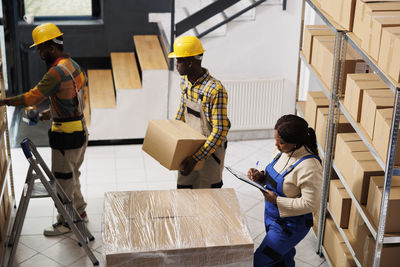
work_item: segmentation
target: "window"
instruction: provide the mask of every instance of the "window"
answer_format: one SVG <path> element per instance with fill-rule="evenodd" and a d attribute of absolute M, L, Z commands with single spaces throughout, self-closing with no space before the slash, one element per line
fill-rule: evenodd
<path fill-rule="evenodd" d="M 25 14 L 30 14 L 36 17 L 42 17 L 73 16 L 92 16 L 92 2 L 98 2 L 94 0 L 24 0 Z"/>

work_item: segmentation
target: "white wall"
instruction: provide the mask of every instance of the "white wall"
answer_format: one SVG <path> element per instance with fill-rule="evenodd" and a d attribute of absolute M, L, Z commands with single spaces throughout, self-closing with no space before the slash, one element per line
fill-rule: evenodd
<path fill-rule="evenodd" d="M 285 79 L 283 113 L 293 113 L 295 100 L 298 59 L 299 38 L 301 11 L 301 1 L 288 1 L 287 6 L 287 10 L 283 11 L 281 5 L 261 5 L 256 8 L 256 19 L 252 21 L 235 21 L 228 23 L 227 31 L 225 36 L 217 37 L 203 37 L 201 40 L 206 52 L 204 53 L 203 66 L 207 68 L 214 77 L 221 80 L 272 79 L 277 78 L 281 78 Z M 170 118 L 174 116 L 177 109 L 179 98 L 179 78 L 177 72 L 173 72 L 170 76 L 171 80 L 170 85 L 170 105 L 169 112 Z"/>

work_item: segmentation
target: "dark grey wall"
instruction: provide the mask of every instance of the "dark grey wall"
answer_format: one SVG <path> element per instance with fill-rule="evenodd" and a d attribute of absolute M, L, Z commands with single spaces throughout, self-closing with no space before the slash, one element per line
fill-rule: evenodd
<path fill-rule="evenodd" d="M 148 12 L 170 12 L 171 8 L 171 1 L 165 0 L 102 0 L 102 17 L 98 20 L 74 22 L 68 21 L 54 21 L 60 28 L 64 35 L 64 50 L 74 58 L 96 58 L 109 57 L 110 52 L 121 52 L 134 51 L 134 46 L 132 38 L 134 34 L 159 34 L 158 28 L 155 23 L 148 23 Z M 26 48 L 32 43 L 32 31 L 37 24 L 33 25 L 28 25 L 23 22 L 19 22 L 17 28 L 20 42 L 21 52 L 21 58 L 23 69 L 28 69 L 28 73 L 24 74 L 23 88 L 23 91 L 27 91 L 39 81 L 46 69 L 44 64 L 40 59 L 35 49 L 30 49 Z"/>

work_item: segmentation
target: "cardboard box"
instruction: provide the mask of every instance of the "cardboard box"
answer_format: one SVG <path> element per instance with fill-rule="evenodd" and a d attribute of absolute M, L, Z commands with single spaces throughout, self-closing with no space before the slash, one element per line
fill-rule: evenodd
<path fill-rule="evenodd" d="M 348 31 L 352 31 L 355 11 L 356 0 L 341 0 L 339 3 L 339 19 L 337 20 L 341 26 L 345 28 Z"/>
<path fill-rule="evenodd" d="M 313 57 L 311 59 L 311 64 L 320 76 L 321 76 L 322 70 L 324 66 L 324 64 L 326 64 L 324 56 L 322 49 L 322 44 L 326 42 L 327 43 L 335 43 L 335 36 L 329 35 L 327 36 L 314 36 L 313 40 L 312 49 L 312 53 Z M 330 83 L 326 85 L 329 87 Z"/>
<path fill-rule="evenodd" d="M 342 183 L 339 179 L 335 179 L 330 181 L 329 199 L 329 203 L 328 203 L 331 215 L 339 225 L 342 229 L 348 228 L 351 204 L 351 198 L 348 194 Z"/>
<path fill-rule="evenodd" d="M 363 28 L 367 26 L 369 22 L 371 15 L 376 12 L 381 12 L 400 11 L 400 2 L 380 2 L 376 1 L 372 3 L 366 3 L 360 0 L 357 0 L 355 11 L 353 26 L 353 31 L 356 36 L 361 39 L 363 30 Z"/>
<path fill-rule="evenodd" d="M 326 134 L 329 108 L 319 108 L 317 112 L 316 126 L 315 131 L 318 143 L 319 143 L 321 147 L 324 147 L 325 145 Z M 337 125 L 336 132 L 339 133 L 349 133 L 354 132 L 354 130 L 349 122 L 346 117 L 342 114 L 341 114 L 339 118 L 339 122 Z"/>
<path fill-rule="evenodd" d="M 315 36 L 329 36 L 329 35 L 333 36 L 334 34 L 329 28 L 327 25 L 305 25 L 304 32 L 303 43 L 302 50 L 304 54 L 305 58 L 310 65 L 311 63 L 312 55 L 313 41 Z"/>
<path fill-rule="evenodd" d="M 319 108 L 329 107 L 329 99 L 324 95 L 323 97 L 321 93 L 318 93 L 308 92 L 306 105 L 305 110 L 305 118 L 311 128 L 315 129 L 316 127 L 316 120 L 317 112 Z"/>
<path fill-rule="evenodd" d="M 331 218 L 327 218 L 325 224 L 325 229 L 324 236 L 323 245 L 326 251 L 333 266 L 347 266 L 343 264 L 348 260 L 346 254 L 350 254 L 350 253 L 344 241 L 335 224 Z"/>
<path fill-rule="evenodd" d="M 245 218 L 241 212 L 237 198 L 233 189 L 203 189 L 189 190 L 185 189 L 158 191 L 109 192 L 105 193 L 103 229 L 103 249 L 107 262 L 107 266 L 228 266 L 252 266 L 254 246 L 252 239 L 248 231 Z"/>
<path fill-rule="evenodd" d="M 360 122 L 361 116 L 361 110 L 364 92 L 366 90 L 389 89 L 385 83 L 381 80 L 377 74 L 371 73 L 367 73 L 363 74 L 347 74 L 346 87 L 344 101 L 344 105 L 347 110 L 350 114 L 355 122 Z"/>
<path fill-rule="evenodd" d="M 382 33 L 382 29 L 385 27 L 391 27 L 400 26 L 400 11 L 395 12 L 377 12 L 372 15 L 369 23 L 366 24 L 370 27 L 365 28 L 362 38 L 361 47 L 374 59 L 378 62 L 379 51 Z"/>
<path fill-rule="evenodd" d="M 361 111 L 361 118 L 360 122 L 362 126 L 372 140 L 374 135 L 375 119 L 377 110 L 387 108 L 393 107 L 394 101 L 394 93 L 389 89 L 387 90 L 369 90 L 364 92 L 363 101 Z"/>
<path fill-rule="evenodd" d="M 369 181 L 371 176 L 376 176 L 383 175 L 383 171 L 380 166 L 375 160 L 372 155 L 369 151 L 363 151 L 359 152 L 353 152 L 345 154 L 341 154 L 339 153 L 335 154 L 335 163 L 339 169 L 352 192 L 354 196 L 360 204 L 366 204 L 368 195 Z M 346 141 L 345 146 L 350 143 Z"/>
<path fill-rule="evenodd" d="M 201 134 L 182 121 L 172 120 L 151 120 L 148 125 L 142 148 L 147 153 L 155 159 L 160 162 L 160 164 L 170 170 L 179 170 L 179 167 L 182 161 L 187 157 L 194 154 L 206 141 L 206 137 Z M 201 161 L 196 165 L 195 169 L 201 169 L 204 162 Z"/>
<path fill-rule="evenodd" d="M 393 108 L 389 108 L 387 109 L 381 109 L 377 110 L 376 114 L 375 123 L 374 133 L 373 144 L 377 152 L 385 163 L 387 159 L 387 154 L 390 135 L 391 126 L 392 120 Z M 400 153 L 397 152 L 400 150 L 400 139 L 398 139 L 396 145 L 396 150 L 394 162 L 395 166 L 400 166 Z"/>
<path fill-rule="evenodd" d="M 351 206 L 349 218 L 348 231 L 348 232 L 352 238 L 352 240 L 357 240 L 359 231 L 358 229 L 360 225 L 364 224 L 363 218 L 361 216 L 357 209 L 357 208 L 353 202 L 351 205 Z"/>
<path fill-rule="evenodd" d="M 345 158 L 341 157 L 340 155 L 348 154 L 349 153 L 354 152 L 358 152 L 369 151 L 367 147 L 364 143 L 360 138 L 357 133 L 339 133 L 341 134 L 337 134 L 336 139 L 335 149 L 334 153 L 335 157 L 335 162 L 338 166 L 342 166 L 346 164 Z"/>
<path fill-rule="evenodd" d="M 335 42 L 334 38 L 328 38 L 332 36 L 316 36 L 313 45 L 313 55 L 312 64 L 319 73 L 321 77 L 321 79 L 326 85 L 329 89 L 331 86 L 332 77 L 332 73 L 334 58 L 334 50 Z M 364 71 L 366 64 L 362 60 L 358 53 L 350 46 L 348 44 L 347 50 L 343 76 L 342 82 L 340 85 L 341 92 L 344 93 L 345 92 L 345 88 L 347 73 L 354 73 L 357 71 Z"/>
<path fill-rule="evenodd" d="M 382 32 L 381 47 L 379 51 L 379 55 L 378 64 L 384 72 L 388 73 L 396 82 L 400 82 L 400 27 L 387 27 L 383 28 Z"/>
<path fill-rule="evenodd" d="M 371 267 L 373 264 L 374 255 L 375 247 L 375 241 L 365 224 L 364 224 L 359 227 L 359 237 L 356 241 L 355 251 L 355 255 L 358 260 L 363 267 Z M 398 267 L 398 256 L 400 253 L 400 245 L 384 245 L 382 249 L 381 259 L 380 262 L 380 266 L 391 267 Z"/>
<path fill-rule="evenodd" d="M 386 222 L 385 233 L 400 233 L 400 220 L 398 211 L 400 207 L 400 176 L 392 176 L 390 194 L 388 208 L 388 215 L 386 218 Z M 378 176 L 376 177 L 371 177 L 370 181 L 368 197 L 367 206 L 367 211 L 372 219 L 372 223 L 373 222 L 377 228 L 379 220 L 379 215 L 383 189 L 384 183 L 384 176 Z"/>

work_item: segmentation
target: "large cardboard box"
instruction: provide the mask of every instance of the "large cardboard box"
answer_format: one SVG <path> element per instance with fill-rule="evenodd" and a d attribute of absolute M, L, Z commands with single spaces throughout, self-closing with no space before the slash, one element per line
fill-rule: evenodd
<path fill-rule="evenodd" d="M 353 202 L 352 202 L 350 211 L 348 228 L 348 232 L 353 240 L 357 240 L 358 238 L 358 234 L 359 230 L 358 229 L 361 224 L 364 224 L 364 221 L 357 209 L 357 208 Z"/>
<path fill-rule="evenodd" d="M 357 0 L 355 11 L 353 26 L 353 30 L 354 34 L 361 39 L 363 30 L 368 24 L 371 16 L 376 12 L 396 11 L 400 11 L 400 2 L 393 2 L 395 1 L 387 2 L 380 2 L 376 1 L 372 3 L 365 3 L 365 1 Z"/>
<path fill-rule="evenodd" d="M 359 237 L 356 241 L 355 251 L 355 255 L 358 260 L 363 267 L 369 267 L 373 266 L 374 255 L 375 247 L 375 241 L 373 237 L 370 233 L 366 225 L 362 224 L 359 228 Z M 381 259 L 380 262 L 380 266 L 391 267 L 398 267 L 399 263 L 400 246 L 396 245 L 384 245 L 382 249 Z"/>
<path fill-rule="evenodd" d="M 387 214 L 386 221 L 385 233 L 400 233 L 400 215 L 398 212 L 400 208 L 400 176 L 392 176 L 390 194 L 388 206 L 388 210 Z M 379 220 L 380 207 L 384 183 L 384 176 L 378 176 L 376 177 L 371 177 L 370 181 L 368 197 L 367 206 L 367 211 L 372 219 L 377 228 Z"/>
<path fill-rule="evenodd" d="M 359 152 L 353 152 L 345 154 L 341 154 L 339 153 L 335 154 L 335 163 L 339 169 L 352 192 L 354 196 L 360 204 L 366 204 L 367 200 L 369 184 L 370 176 L 376 176 L 383 175 L 383 170 L 373 157 L 369 151 L 363 151 Z M 349 143 L 349 142 L 343 143 L 346 147 Z"/>
<path fill-rule="evenodd" d="M 254 245 L 246 224 L 245 216 L 241 213 L 237 198 L 233 189 L 202 189 L 192 190 L 181 189 L 177 190 L 118 192 L 109 192 L 105 194 L 103 228 L 103 248 L 107 262 L 107 266 L 228 266 L 252 266 Z"/>
<path fill-rule="evenodd" d="M 356 1 L 354 0 L 339 0 L 335 1 L 327 0 L 322 0 L 321 3 L 321 8 L 337 23 L 342 26 L 345 30 L 350 31 L 352 30 L 355 7 Z"/>
<path fill-rule="evenodd" d="M 351 204 L 351 198 L 347 192 L 341 181 L 338 179 L 330 180 L 329 201 L 328 205 L 330 210 L 331 215 L 339 225 L 342 229 L 348 228 Z"/>
<path fill-rule="evenodd" d="M 356 266 L 354 260 L 352 260 L 351 254 L 343 240 L 343 239 L 331 218 L 327 218 L 326 220 L 323 245 L 333 266 Z"/>
<path fill-rule="evenodd" d="M 319 143 L 321 147 L 325 146 L 326 133 L 328 117 L 329 112 L 329 108 L 319 108 L 317 112 L 317 115 L 315 131 L 318 143 Z M 339 121 L 339 122 L 336 127 L 336 132 L 339 133 L 349 133 L 354 132 L 354 130 L 349 122 L 346 117 L 342 114 L 340 114 Z"/>
<path fill-rule="evenodd" d="M 367 73 L 363 74 L 347 74 L 346 87 L 344 101 L 344 105 L 347 110 L 356 122 L 360 122 L 361 116 L 361 110 L 364 92 L 365 90 L 369 90 L 388 89 L 387 85 L 381 80 L 377 74 L 371 73 Z"/>
<path fill-rule="evenodd" d="M 313 44 L 313 55 L 312 64 L 320 74 L 322 80 L 326 85 L 329 89 L 331 85 L 332 77 L 332 72 L 334 60 L 334 50 L 335 42 L 334 38 L 328 38 L 332 36 L 316 36 Z M 358 53 L 350 46 L 347 47 L 346 59 L 344 65 L 344 69 L 343 78 L 340 87 L 343 93 L 345 92 L 345 88 L 347 73 L 364 72 L 366 68 L 366 64 L 362 60 Z M 314 51 L 315 47 L 316 51 Z"/>
<path fill-rule="evenodd" d="M 340 156 L 346 154 L 354 152 L 358 152 L 369 151 L 367 147 L 363 141 L 360 138 L 357 133 L 339 133 L 336 137 L 335 151 L 334 152 L 335 157 L 335 162 L 338 166 L 342 166 L 346 164 L 346 159 Z"/>
<path fill-rule="evenodd" d="M 315 36 L 333 36 L 334 34 L 327 25 L 305 25 L 304 32 L 303 43 L 302 50 L 307 61 L 307 62 L 311 64 L 312 54 L 313 41 Z"/>
<path fill-rule="evenodd" d="M 376 111 L 375 125 L 374 132 L 373 143 L 377 152 L 384 162 L 386 162 L 391 126 L 392 120 L 393 108 L 386 109 L 380 109 Z M 397 152 L 400 151 L 400 139 L 397 139 L 395 156 L 394 163 L 398 167 L 400 164 L 400 153 Z"/>
<path fill-rule="evenodd" d="M 179 167 L 182 161 L 187 157 L 194 154 L 206 141 L 206 137 L 201 134 L 182 121 L 172 120 L 151 120 L 148 125 L 142 148 L 147 153 L 155 159 L 160 162 L 160 164 L 170 170 L 179 170 Z M 194 169 L 201 169 L 204 162 L 199 162 Z"/>
<path fill-rule="evenodd" d="M 329 100 L 325 95 L 321 95 L 324 93 L 322 92 L 308 92 L 307 96 L 307 100 L 305 110 L 305 118 L 311 128 L 315 129 L 316 127 L 316 122 L 317 112 L 319 108 L 329 107 Z"/>
<path fill-rule="evenodd" d="M 374 134 L 375 118 L 377 110 L 387 108 L 393 107 L 394 103 L 394 94 L 391 90 L 387 89 L 388 90 L 369 90 L 364 92 L 363 102 L 361 110 L 361 117 L 360 122 L 362 126 L 371 139 L 373 139 Z"/>
<path fill-rule="evenodd" d="M 313 40 L 312 49 L 312 53 L 311 64 L 320 76 L 323 70 L 322 70 L 324 66 L 327 62 L 323 60 L 325 60 L 323 52 L 322 45 L 324 43 L 335 43 L 335 36 L 329 35 L 325 36 L 314 36 Z M 330 84 L 330 83 L 326 84 L 329 88 Z"/>
<path fill-rule="evenodd" d="M 387 27 L 383 28 L 382 32 L 381 47 L 379 51 L 379 55 L 378 64 L 384 72 L 388 73 L 396 82 L 400 82 L 400 27 Z"/>
<path fill-rule="evenodd" d="M 381 41 L 382 31 L 383 27 L 391 27 L 400 26 L 400 11 L 392 12 L 377 12 L 372 15 L 367 23 L 361 39 L 361 47 L 374 59 L 378 62 L 379 50 Z"/>

